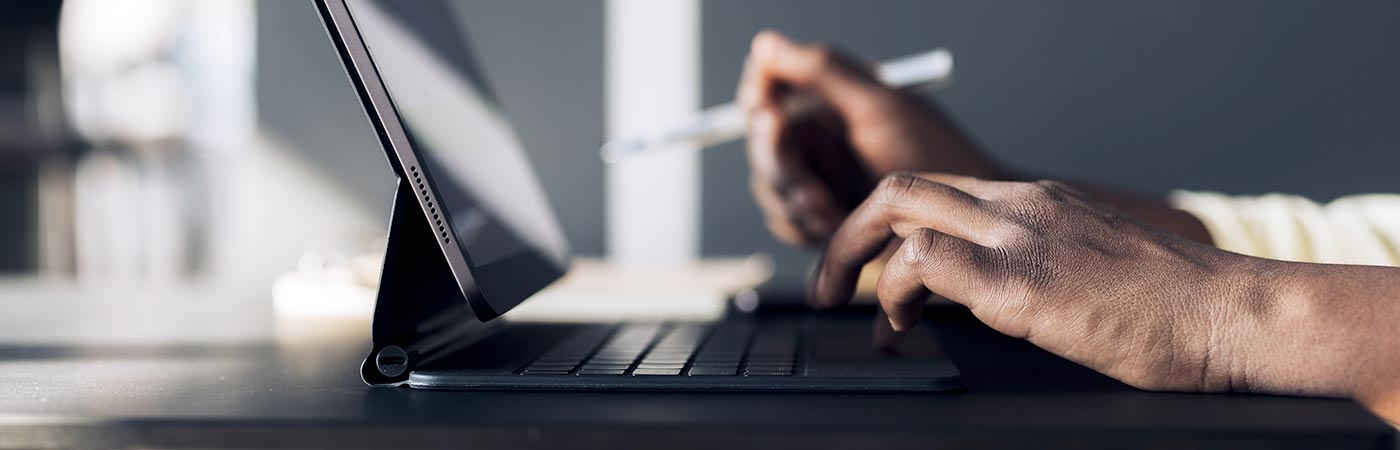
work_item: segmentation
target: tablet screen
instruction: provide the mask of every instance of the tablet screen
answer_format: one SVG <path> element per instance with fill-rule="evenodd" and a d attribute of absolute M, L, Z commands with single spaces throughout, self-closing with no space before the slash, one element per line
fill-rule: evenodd
<path fill-rule="evenodd" d="M 441 205 L 429 222 L 453 233 L 452 245 L 458 245 L 466 256 L 479 289 L 496 313 L 503 313 L 557 277 L 569 262 L 568 244 L 518 138 L 472 54 L 467 33 L 461 26 L 462 5 L 454 1 L 392 0 L 348 0 L 356 26 L 385 85 L 393 105 Z"/>

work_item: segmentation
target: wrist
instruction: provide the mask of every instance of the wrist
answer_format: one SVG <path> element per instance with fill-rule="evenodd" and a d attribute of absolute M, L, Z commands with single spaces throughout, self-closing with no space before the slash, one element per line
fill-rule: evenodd
<path fill-rule="evenodd" d="M 1378 321 L 1372 298 L 1394 288 L 1375 284 L 1383 279 L 1398 280 L 1394 269 L 1371 267 L 1313 264 L 1247 258 L 1248 273 L 1241 275 L 1251 288 L 1243 289 L 1233 302 L 1235 318 L 1222 325 L 1235 328 L 1229 379 L 1233 390 L 1291 395 L 1365 398 L 1384 394 L 1388 383 L 1378 382 L 1388 366 L 1394 366 L 1382 343 L 1390 328 L 1400 322 Z M 1391 271 L 1378 279 L 1374 270 Z"/>
<path fill-rule="evenodd" d="M 1262 388 L 1258 373 L 1258 366 L 1265 347 L 1272 347 L 1273 342 L 1268 339 L 1271 330 L 1279 326 L 1274 307 L 1286 295 L 1269 282 L 1277 268 L 1273 266 L 1274 261 L 1231 254 L 1226 259 L 1230 262 L 1212 278 L 1206 305 L 1201 308 L 1205 314 L 1204 352 L 1201 390 L 1213 392 L 1258 392 Z"/>
<path fill-rule="evenodd" d="M 1217 298 L 1209 307 L 1210 314 L 1205 377 L 1202 384 L 1207 391 L 1224 391 L 1319 395 L 1302 383 L 1308 378 L 1316 378 L 1316 372 L 1303 377 L 1299 369 L 1315 366 L 1305 360 L 1309 350 L 1306 346 L 1300 347 L 1307 331 L 1316 327 L 1312 302 L 1314 295 L 1310 273 L 1298 270 L 1287 262 L 1243 256 L 1238 256 L 1217 281 Z"/>

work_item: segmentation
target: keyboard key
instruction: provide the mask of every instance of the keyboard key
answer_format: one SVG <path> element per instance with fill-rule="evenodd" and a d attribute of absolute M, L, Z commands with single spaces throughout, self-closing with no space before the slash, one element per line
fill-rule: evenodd
<path fill-rule="evenodd" d="M 741 363 L 741 358 L 727 358 L 725 359 L 696 359 L 693 361 L 693 365 L 737 365 Z"/>
<path fill-rule="evenodd" d="M 592 356 L 593 359 L 636 359 L 641 356 L 641 352 L 600 352 Z"/>
<path fill-rule="evenodd" d="M 652 351 L 647 354 L 645 358 L 671 358 L 688 359 L 693 354 L 688 351 Z"/>
<path fill-rule="evenodd" d="M 743 376 L 781 376 L 792 375 L 792 371 L 745 371 Z"/>
<path fill-rule="evenodd" d="M 739 365 L 739 360 L 733 360 L 731 361 L 698 361 L 692 364 L 695 367 L 733 367 L 737 368 Z"/>
<path fill-rule="evenodd" d="M 640 368 L 633 371 L 633 375 L 638 376 L 672 376 L 679 375 L 681 371 L 681 368 L 669 369 L 642 369 Z"/>
<path fill-rule="evenodd" d="M 635 324 L 612 327 L 590 327 L 567 337 L 526 366 L 520 373 L 530 375 L 621 376 L 625 375 L 646 376 L 782 376 L 793 376 L 797 349 L 797 327 L 792 323 L 730 322 L 714 328 L 696 323 L 668 324 Z"/>
<path fill-rule="evenodd" d="M 559 355 L 553 354 L 545 354 L 535 359 L 538 361 L 578 361 L 584 359 L 588 355 L 585 353 L 580 353 L 578 354 L 563 354 Z"/>
<path fill-rule="evenodd" d="M 762 367 L 783 366 L 787 366 L 789 367 L 794 365 L 794 363 L 789 361 L 787 362 L 763 361 L 745 361 L 744 365 L 747 367 Z"/>
<path fill-rule="evenodd" d="M 682 364 L 686 363 L 689 359 L 681 358 L 649 358 L 651 357 L 642 360 L 642 364 Z"/>
<path fill-rule="evenodd" d="M 692 376 L 732 376 L 737 373 L 737 369 L 732 367 L 728 368 L 716 367 L 692 367 L 688 373 Z"/>
<path fill-rule="evenodd" d="M 639 355 L 635 354 L 597 354 L 588 359 L 591 360 L 598 360 L 621 361 L 632 361 L 638 359 Z"/>
<path fill-rule="evenodd" d="M 600 375 L 616 376 L 625 374 L 626 370 L 624 369 L 582 369 L 577 372 L 577 375 L 583 376 Z"/>
<path fill-rule="evenodd" d="M 795 355 L 797 343 L 796 329 L 790 324 L 779 324 L 766 325 L 755 337 L 752 346 L 749 350 L 749 359 L 756 359 L 771 358 L 778 359 L 786 359 L 791 358 Z"/>
<path fill-rule="evenodd" d="M 594 359 L 636 359 L 641 355 L 640 351 L 617 352 L 613 351 L 601 351 L 591 357 Z"/>
<path fill-rule="evenodd" d="M 567 370 L 526 370 L 521 373 L 527 375 L 566 375 L 570 372 Z"/>
<path fill-rule="evenodd" d="M 576 365 L 582 362 L 584 358 L 556 359 L 539 358 L 541 359 L 536 359 L 530 362 L 531 364 L 552 365 Z"/>
<path fill-rule="evenodd" d="M 630 364 L 593 364 L 586 364 L 579 370 L 625 370 L 630 367 Z"/>

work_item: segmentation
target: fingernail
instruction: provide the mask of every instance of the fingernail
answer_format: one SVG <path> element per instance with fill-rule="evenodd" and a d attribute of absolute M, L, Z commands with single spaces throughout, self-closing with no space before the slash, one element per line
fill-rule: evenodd
<path fill-rule="evenodd" d="M 807 303 L 812 306 L 819 306 L 817 292 L 823 284 L 824 280 L 823 267 L 825 250 L 818 257 L 811 277 L 809 277 L 807 288 L 806 297 Z"/>
<path fill-rule="evenodd" d="M 896 322 L 894 316 L 887 316 L 892 329 L 897 332 L 904 332 L 907 327 L 903 326 Z"/>

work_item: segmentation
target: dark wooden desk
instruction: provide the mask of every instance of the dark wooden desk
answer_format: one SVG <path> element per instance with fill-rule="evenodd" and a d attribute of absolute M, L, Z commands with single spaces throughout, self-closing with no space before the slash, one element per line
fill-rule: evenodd
<path fill-rule="evenodd" d="M 279 324 L 274 338 L 241 338 L 199 343 L 119 343 L 43 344 L 14 329 L 0 331 L 11 342 L 0 342 L 0 447 L 241 447 L 392 448 L 415 447 L 488 448 L 826 448 L 1013 446 L 1089 448 L 1147 446 L 1163 448 L 1395 448 L 1396 431 L 1351 401 L 1254 396 L 1170 394 L 1139 392 L 985 328 L 960 309 L 938 308 L 929 312 L 970 385 L 966 393 L 935 395 L 422 392 L 405 389 L 370 389 L 358 381 L 356 367 L 366 348 L 364 325 Z M 46 326 L 41 319 L 0 321 L 7 327 Z M 196 312 L 197 320 L 222 320 L 226 313 Z M 192 301 L 179 309 L 217 308 Z"/>

